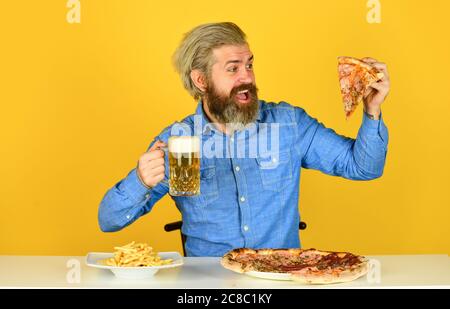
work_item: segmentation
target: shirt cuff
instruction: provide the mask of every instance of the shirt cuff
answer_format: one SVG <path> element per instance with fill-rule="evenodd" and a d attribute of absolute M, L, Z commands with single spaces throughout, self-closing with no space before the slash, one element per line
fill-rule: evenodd
<path fill-rule="evenodd" d="M 141 202 L 149 199 L 152 190 L 143 184 L 139 178 L 137 174 L 137 169 L 133 169 L 127 176 L 124 180 L 123 183 L 124 190 L 129 197 L 130 197 L 137 202 Z"/>
<path fill-rule="evenodd" d="M 376 120 L 370 119 L 363 111 L 363 119 L 361 129 L 361 133 L 368 136 L 373 137 L 378 137 L 382 140 L 384 144 L 388 144 L 388 132 L 383 120 L 382 114 L 381 112 L 378 120 Z"/>

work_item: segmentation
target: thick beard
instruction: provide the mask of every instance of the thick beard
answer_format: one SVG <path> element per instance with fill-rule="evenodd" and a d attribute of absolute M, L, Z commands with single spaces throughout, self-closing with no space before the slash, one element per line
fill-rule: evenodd
<path fill-rule="evenodd" d="M 208 88 L 205 93 L 205 96 L 210 113 L 221 123 L 226 125 L 231 131 L 238 131 L 244 129 L 246 125 L 255 121 L 259 110 L 258 95 L 257 97 L 258 88 L 253 84 L 243 84 L 232 89 L 228 97 L 224 97 L 218 93 L 217 89 L 214 87 L 213 83 L 209 83 Z M 251 101 L 244 105 L 238 103 L 235 99 L 236 94 L 243 90 L 247 90 Z"/>

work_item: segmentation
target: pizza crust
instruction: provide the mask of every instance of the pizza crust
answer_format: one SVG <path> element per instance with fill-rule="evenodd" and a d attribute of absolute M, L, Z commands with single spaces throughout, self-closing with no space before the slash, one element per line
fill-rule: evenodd
<path fill-rule="evenodd" d="M 367 260 L 358 265 L 357 267 L 334 274 L 327 272 L 320 274 L 315 272 L 309 273 L 301 273 L 291 272 L 291 276 L 292 280 L 298 282 L 306 284 L 326 284 L 341 283 L 353 281 L 367 274 L 369 268 Z"/>
<path fill-rule="evenodd" d="M 221 265 L 227 269 L 240 273 L 244 273 L 244 272 L 253 270 L 250 264 L 246 266 L 236 261 L 236 258 L 241 255 L 247 255 L 258 254 L 255 250 L 247 248 L 239 248 L 231 251 L 224 255 L 221 260 Z"/>
<path fill-rule="evenodd" d="M 225 257 L 221 259 L 221 265 L 225 268 L 238 273 L 243 273 L 250 270 L 244 269 L 243 269 L 241 264 L 237 262 L 230 259 L 231 258 L 225 258 Z"/>
<path fill-rule="evenodd" d="M 380 79 L 385 75 L 382 73 L 377 71 L 375 68 L 361 60 L 353 57 L 343 56 L 339 56 L 338 59 L 339 64 L 349 64 L 358 66 L 364 69 L 369 72 L 375 77 L 379 78 Z"/>

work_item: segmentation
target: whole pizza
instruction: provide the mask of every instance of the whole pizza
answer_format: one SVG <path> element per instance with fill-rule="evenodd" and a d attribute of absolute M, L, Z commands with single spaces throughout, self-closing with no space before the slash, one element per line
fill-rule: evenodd
<path fill-rule="evenodd" d="M 222 266 L 232 271 L 240 273 L 253 272 L 276 273 L 286 273 L 291 275 L 291 279 L 302 283 L 321 284 L 344 282 L 352 281 L 366 274 L 368 270 L 368 260 L 366 257 L 357 255 L 347 252 L 340 252 L 324 251 L 313 249 L 260 249 L 256 250 L 247 248 L 238 248 L 227 253 L 222 257 L 221 262 Z"/>

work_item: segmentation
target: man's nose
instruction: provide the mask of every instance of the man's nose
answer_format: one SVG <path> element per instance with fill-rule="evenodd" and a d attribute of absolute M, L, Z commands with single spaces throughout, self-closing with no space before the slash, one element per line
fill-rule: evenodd
<path fill-rule="evenodd" d="M 243 69 L 244 70 L 240 70 L 239 79 L 240 80 L 238 80 L 240 84 L 248 84 L 253 83 L 253 73 L 251 70 Z"/>

